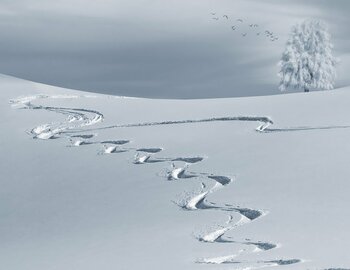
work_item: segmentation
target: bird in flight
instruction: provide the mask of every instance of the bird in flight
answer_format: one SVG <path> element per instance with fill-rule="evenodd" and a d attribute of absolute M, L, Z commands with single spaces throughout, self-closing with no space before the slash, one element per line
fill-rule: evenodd
<path fill-rule="evenodd" d="M 230 27 L 233 29 L 231 30 L 236 30 L 236 27 L 234 26 Z"/>
<path fill-rule="evenodd" d="M 242 33 L 242 35 L 244 38 L 247 34 L 248 33 Z"/>
<path fill-rule="evenodd" d="M 249 24 L 249 27 L 253 27 L 254 25 L 253 24 Z"/>
<path fill-rule="evenodd" d="M 218 17 L 214 17 L 211 19 L 215 20 L 219 20 L 219 18 Z"/>
<path fill-rule="evenodd" d="M 223 15 L 224 18 L 228 19 L 228 16 L 227 15 Z"/>
<path fill-rule="evenodd" d="M 238 19 L 236 20 L 242 23 L 244 21 L 242 19 Z"/>
<path fill-rule="evenodd" d="M 216 15 L 216 13 L 212 13 L 214 12 L 210 13 L 212 15 Z"/>

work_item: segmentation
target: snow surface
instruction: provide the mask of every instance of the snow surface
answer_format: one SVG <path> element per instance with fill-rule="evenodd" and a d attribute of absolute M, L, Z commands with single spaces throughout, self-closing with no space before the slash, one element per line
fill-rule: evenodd
<path fill-rule="evenodd" d="M 201 100 L 156 100 L 93 95 L 1 76 L 1 153 L 0 254 L 1 268 L 9 270 L 36 269 L 94 270 L 159 269 L 311 269 L 350 268 L 347 245 L 350 241 L 350 176 L 348 161 L 350 150 L 350 88 L 322 92 L 293 94 L 266 97 Z"/>

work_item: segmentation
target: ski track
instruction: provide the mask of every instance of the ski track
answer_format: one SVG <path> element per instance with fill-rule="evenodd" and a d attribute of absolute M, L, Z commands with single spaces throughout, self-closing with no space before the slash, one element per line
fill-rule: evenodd
<path fill-rule="evenodd" d="M 59 138 L 62 133 L 66 133 L 70 130 L 74 130 L 78 128 L 81 128 L 89 126 L 94 125 L 104 120 L 103 114 L 95 110 L 70 108 L 54 107 L 33 105 L 32 103 L 24 103 L 22 109 L 40 110 L 44 110 L 61 114 L 67 117 L 66 121 L 62 122 L 52 123 L 40 125 L 30 130 L 29 133 L 36 139 L 41 139 L 45 140 L 50 139 L 55 139 Z"/>
<path fill-rule="evenodd" d="M 300 263 L 304 262 L 303 261 L 299 259 L 273 260 L 264 260 L 252 262 L 246 261 L 241 261 L 237 260 L 238 254 L 236 255 L 231 255 L 218 257 L 208 258 L 197 260 L 197 263 L 206 264 L 223 264 L 248 265 L 242 269 L 257 269 L 269 267 L 283 266 L 296 264 Z"/>
<path fill-rule="evenodd" d="M 162 151 L 164 149 L 162 148 L 139 148 L 135 150 L 139 152 L 152 153 L 158 153 Z"/>
<path fill-rule="evenodd" d="M 233 219 L 234 218 L 230 215 L 226 226 L 221 226 L 217 229 L 208 233 L 203 234 L 205 235 L 200 235 L 196 237 L 199 241 L 209 243 L 232 243 L 244 245 L 248 245 L 255 246 L 257 252 L 258 251 L 265 251 L 280 247 L 278 246 L 280 245 L 267 242 L 259 241 L 253 242 L 255 241 L 240 241 L 232 240 L 232 237 L 224 237 L 224 236 L 227 232 L 236 228 L 240 226 L 242 226 L 252 221 L 248 218 L 242 215 L 240 220 L 233 224 L 231 224 Z"/>
<path fill-rule="evenodd" d="M 167 178 L 169 181 L 176 180 L 192 178 L 197 177 L 197 175 L 193 173 L 189 172 L 187 172 L 187 168 L 189 167 L 189 164 L 184 164 L 186 165 L 182 167 L 178 167 L 174 164 L 176 163 L 172 163 L 172 168 L 167 174 Z"/>
<path fill-rule="evenodd" d="M 255 130 L 260 132 L 271 131 L 285 131 L 276 129 L 270 130 L 267 128 L 274 123 L 269 117 L 261 116 L 231 116 L 227 117 L 218 117 L 199 119 L 178 120 L 170 121 L 148 122 L 128 124 L 121 124 L 108 126 L 92 129 L 89 131 L 95 131 L 111 129 L 120 128 L 144 127 L 151 126 L 173 125 L 184 124 L 204 123 L 209 122 L 224 122 L 239 121 L 258 122 L 262 123 Z M 75 131 L 79 133 L 79 130 Z"/>
<path fill-rule="evenodd" d="M 83 134 L 81 135 L 72 135 L 71 138 L 77 138 L 86 139 L 90 139 L 94 137 L 95 136 L 97 135 L 91 134 Z"/>
<path fill-rule="evenodd" d="M 196 178 L 204 178 L 215 181 L 215 185 L 208 189 L 205 183 L 201 183 L 201 190 L 177 203 L 183 210 L 219 210 L 227 212 L 239 213 L 240 219 L 233 224 L 233 216 L 229 214 L 229 220 L 223 225 L 212 231 L 196 237 L 199 242 L 221 244 L 228 243 L 255 247 L 257 251 L 268 251 L 279 247 L 278 244 L 262 241 L 253 241 L 249 239 L 242 241 L 235 240 L 231 237 L 225 237 L 226 233 L 238 227 L 243 226 L 267 214 L 268 213 L 261 210 L 237 206 L 227 203 L 221 206 L 214 202 L 209 202 L 207 197 L 211 194 L 220 190 L 233 182 L 233 178 L 227 176 L 204 173 L 195 173 L 188 170 L 191 165 L 203 161 L 204 157 L 155 158 L 154 156 L 164 149 L 159 147 L 151 148 L 122 149 L 121 146 L 130 142 L 130 140 L 88 141 L 98 134 L 80 134 L 83 133 L 116 128 L 123 128 L 168 125 L 201 123 L 210 122 L 243 121 L 260 122 L 255 131 L 267 133 L 272 132 L 300 131 L 316 129 L 349 128 L 350 126 L 306 127 L 299 127 L 280 129 L 272 129 L 268 127 L 274 123 L 269 116 L 247 116 L 219 117 L 191 120 L 165 121 L 115 125 L 97 128 L 85 128 L 103 122 L 105 116 L 98 111 L 81 108 L 70 108 L 33 105 L 35 100 L 55 99 L 97 98 L 99 96 L 77 95 L 34 95 L 10 100 L 10 104 L 15 108 L 35 110 L 43 110 L 60 114 L 66 117 L 65 121 L 40 125 L 27 132 L 35 139 L 50 140 L 48 139 L 68 138 L 73 146 L 78 146 L 96 144 L 100 144 L 104 147 L 100 154 L 108 154 L 124 152 L 131 150 L 136 151 L 133 164 L 149 164 L 161 162 L 171 162 L 171 169 L 167 171 L 166 177 L 168 181 Z M 241 249 L 237 254 L 208 258 L 199 259 L 195 263 L 208 264 L 234 264 L 242 269 L 249 270 L 297 264 L 303 261 L 299 259 L 291 259 L 248 261 L 240 261 L 236 258 L 247 249 Z M 327 268 L 326 270 L 350 270 L 345 268 Z"/>
<path fill-rule="evenodd" d="M 156 152 L 150 152 L 154 150 L 151 150 L 147 149 L 147 151 L 138 149 L 136 149 L 136 153 L 134 157 L 134 164 L 154 163 L 165 162 L 183 162 L 193 164 L 201 161 L 205 158 L 201 157 L 186 157 L 168 158 L 164 157 L 160 158 L 155 158 L 154 159 L 153 154 L 157 153 L 161 151 L 162 150 L 158 151 L 158 147 Z"/>
<path fill-rule="evenodd" d="M 349 268 L 326 268 L 328 269 L 323 269 L 326 270 L 350 270 Z"/>

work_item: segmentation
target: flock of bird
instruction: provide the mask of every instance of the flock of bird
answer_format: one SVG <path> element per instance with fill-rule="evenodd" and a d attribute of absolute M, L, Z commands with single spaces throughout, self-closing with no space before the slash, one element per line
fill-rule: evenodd
<path fill-rule="evenodd" d="M 253 34 L 254 34 L 257 36 L 263 35 L 271 41 L 273 42 L 278 40 L 279 39 L 272 31 L 266 30 L 265 31 L 261 30 L 261 29 L 258 24 L 249 24 L 249 29 L 253 30 Z M 221 18 L 228 21 L 229 20 L 230 20 L 229 16 L 225 14 L 221 17 L 217 15 L 218 14 L 213 12 L 209 14 L 212 15 L 212 19 L 217 21 Z M 231 27 L 232 31 L 238 31 L 241 25 L 243 25 L 244 21 L 244 20 L 239 18 L 239 19 L 234 20 L 238 23 L 236 25 L 232 25 Z M 245 31 L 240 33 L 243 38 L 247 36 L 249 32 L 247 31 Z"/>

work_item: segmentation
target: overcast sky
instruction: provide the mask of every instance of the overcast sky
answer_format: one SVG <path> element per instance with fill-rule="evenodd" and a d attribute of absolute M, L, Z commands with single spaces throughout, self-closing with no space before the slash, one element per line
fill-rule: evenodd
<path fill-rule="evenodd" d="M 321 18 L 329 24 L 335 47 L 334 54 L 341 59 L 338 69 L 337 86 L 350 84 L 350 79 L 347 74 L 350 67 L 350 17 L 350 1 L 344 0 L 330 1 L 324 0 L 303 1 L 257 0 L 77 0 L 0 0 L 0 29 L 1 33 L 0 52 L 0 72 L 22 78 L 64 87 L 118 95 L 166 98 L 186 98 L 227 97 L 278 94 L 277 63 L 281 55 L 291 26 L 307 18 Z M 257 36 L 256 33 L 271 30 L 279 39 L 273 43 L 263 35 Z M 213 20 L 210 12 L 215 12 L 219 20 Z M 248 24 L 257 24 L 260 26 L 252 30 Z M 232 24 L 238 26 L 234 32 L 231 28 Z M 229 20 L 222 17 L 225 13 L 229 16 Z M 238 18 L 243 19 L 243 23 L 236 22 Z M 242 37 L 241 33 L 247 33 L 247 37 Z"/>

